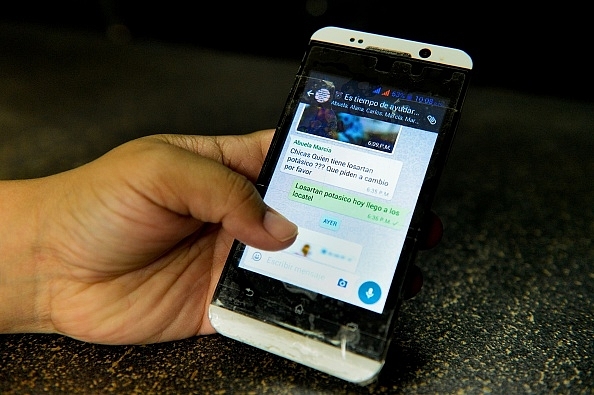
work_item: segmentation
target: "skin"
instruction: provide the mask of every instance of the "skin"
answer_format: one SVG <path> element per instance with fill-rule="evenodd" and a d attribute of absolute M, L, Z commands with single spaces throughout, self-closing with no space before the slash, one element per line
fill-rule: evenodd
<path fill-rule="evenodd" d="M 78 168 L 48 177 L 32 180 L 4 181 L 0 183 L 0 207 L 7 217 L 0 226 L 0 256 L 5 257 L 0 268 L 0 332 L 43 332 L 64 334 L 84 341 L 113 344 L 147 343 L 171 340 L 215 332 L 207 319 L 207 307 L 234 237 L 262 249 L 277 250 L 289 246 L 296 237 L 297 227 L 263 204 L 253 184 L 261 166 L 272 136 L 271 130 L 243 136 L 218 137 L 161 135 L 142 138 L 122 145 L 96 160 Z"/>
<path fill-rule="evenodd" d="M 46 177 L 27 180 L 0 181 L 0 258 L 0 333 L 57 333 L 88 342 L 107 344 L 141 344 L 167 341 L 215 333 L 208 319 L 208 307 L 233 239 L 266 250 L 280 250 L 292 244 L 297 234 L 297 227 L 265 204 L 253 184 L 261 168 L 273 134 L 272 129 L 244 135 L 227 136 L 154 135 L 127 142 L 84 166 Z M 407 297 L 415 296 L 423 282 L 416 267 L 408 283 Z M 424 248 L 438 243 L 441 229 L 438 221 L 437 237 L 427 237 Z"/>

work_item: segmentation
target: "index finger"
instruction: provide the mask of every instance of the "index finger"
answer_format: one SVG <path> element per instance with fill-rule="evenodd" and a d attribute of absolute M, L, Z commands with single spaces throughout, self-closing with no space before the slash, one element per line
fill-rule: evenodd
<path fill-rule="evenodd" d="M 247 177 L 250 181 L 255 182 L 268 151 L 274 132 L 273 128 L 242 135 L 208 136 L 172 134 L 164 134 L 152 136 L 168 143 L 205 157 L 212 159 L 221 163 L 227 167 Z"/>

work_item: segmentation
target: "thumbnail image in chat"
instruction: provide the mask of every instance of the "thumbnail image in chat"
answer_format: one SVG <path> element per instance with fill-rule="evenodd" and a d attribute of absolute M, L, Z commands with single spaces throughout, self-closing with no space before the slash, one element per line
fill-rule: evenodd
<path fill-rule="evenodd" d="M 306 105 L 296 130 L 301 132 L 317 136 L 331 139 L 388 153 L 392 153 L 394 149 L 400 128 L 400 125 L 351 114 L 346 112 L 336 112 L 333 108 L 311 105 Z"/>

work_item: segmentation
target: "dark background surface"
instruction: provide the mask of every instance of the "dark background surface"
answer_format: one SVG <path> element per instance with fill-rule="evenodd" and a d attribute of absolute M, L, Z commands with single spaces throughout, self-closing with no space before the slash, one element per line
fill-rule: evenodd
<path fill-rule="evenodd" d="M 372 14 L 377 33 L 392 28 L 396 35 L 466 48 L 475 58 L 476 74 L 464 107 L 462 119 L 434 207 L 446 226 L 440 246 L 420 253 L 418 261 L 426 280 L 420 294 L 403 305 L 388 360 L 377 382 L 367 387 L 356 386 L 216 335 L 143 346 L 109 346 L 90 344 L 53 334 L 0 334 L 0 394 L 60 393 L 227 394 L 591 394 L 594 387 L 594 203 L 594 106 L 589 97 L 589 80 L 575 70 L 586 65 L 578 53 L 570 57 L 561 42 L 579 38 L 577 15 L 588 14 L 565 3 L 546 14 L 534 9 L 525 17 L 489 4 L 457 10 L 430 11 L 423 2 L 413 11 L 366 1 L 347 14 L 333 2 L 327 3 L 336 13 L 315 18 L 290 5 L 242 5 L 240 11 L 222 3 L 208 6 L 171 2 L 136 7 L 123 2 L 118 13 L 104 13 L 113 3 L 58 3 L 33 7 L 26 0 L 17 6 L 26 13 L 4 13 L 0 29 L 0 179 L 39 177 L 82 165 L 123 142 L 152 133 L 169 132 L 209 134 L 242 133 L 275 126 L 308 36 L 320 20 L 367 24 Z M 511 45 L 514 52 L 535 37 L 534 48 L 542 50 L 539 63 L 525 57 L 503 62 L 493 49 Z M 443 22 L 448 11 L 458 14 L 458 22 L 414 29 L 419 17 Z M 127 29 L 114 29 L 104 15 L 126 19 Z M 543 75 L 563 75 L 563 79 L 547 78 L 536 84 L 535 69 Z M 256 47 L 247 32 L 259 32 L 264 45 Z M 216 43 L 205 45 L 213 31 L 221 33 Z M 408 16 L 402 21 L 391 19 L 396 11 Z"/>
<path fill-rule="evenodd" d="M 178 0 L 163 2 L 118 1 L 114 0 L 40 2 L 24 0 L 3 5 L 0 20 L 30 22 L 109 33 L 114 40 L 154 40 L 299 61 L 310 34 L 322 26 L 332 25 L 460 48 L 469 53 L 475 62 L 474 85 L 502 87 L 550 96 L 570 97 L 594 101 L 594 78 L 588 64 L 593 33 L 589 19 L 590 12 L 584 3 L 566 2 L 548 6 L 543 5 L 522 7 L 513 2 L 479 3 L 425 2 L 319 0 L 269 2 L 190 2 Z"/>

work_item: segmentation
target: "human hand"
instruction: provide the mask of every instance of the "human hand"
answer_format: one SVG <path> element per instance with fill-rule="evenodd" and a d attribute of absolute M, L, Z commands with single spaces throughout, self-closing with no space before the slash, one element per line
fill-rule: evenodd
<path fill-rule="evenodd" d="M 427 250 L 433 248 L 439 244 L 443 235 L 443 224 L 439 216 L 434 211 L 429 211 L 424 220 L 419 237 L 419 241 L 418 245 L 420 250 Z M 411 299 L 419 293 L 423 285 L 423 277 L 421 269 L 414 263 L 408 270 L 404 284 L 404 299 Z"/>
<path fill-rule="evenodd" d="M 214 332 L 207 317 L 207 308 L 234 237 L 261 249 L 276 250 L 288 247 L 295 239 L 297 228 L 263 203 L 253 184 L 261 167 L 273 133 L 269 130 L 242 136 L 213 137 L 168 135 L 146 137 L 119 146 L 98 159 L 76 169 L 38 180 L 36 188 L 45 191 L 34 216 L 38 219 L 35 245 L 37 270 L 45 280 L 40 284 L 38 305 L 50 321 L 39 330 L 64 334 L 84 341 L 114 344 L 145 343 L 171 340 Z"/>

